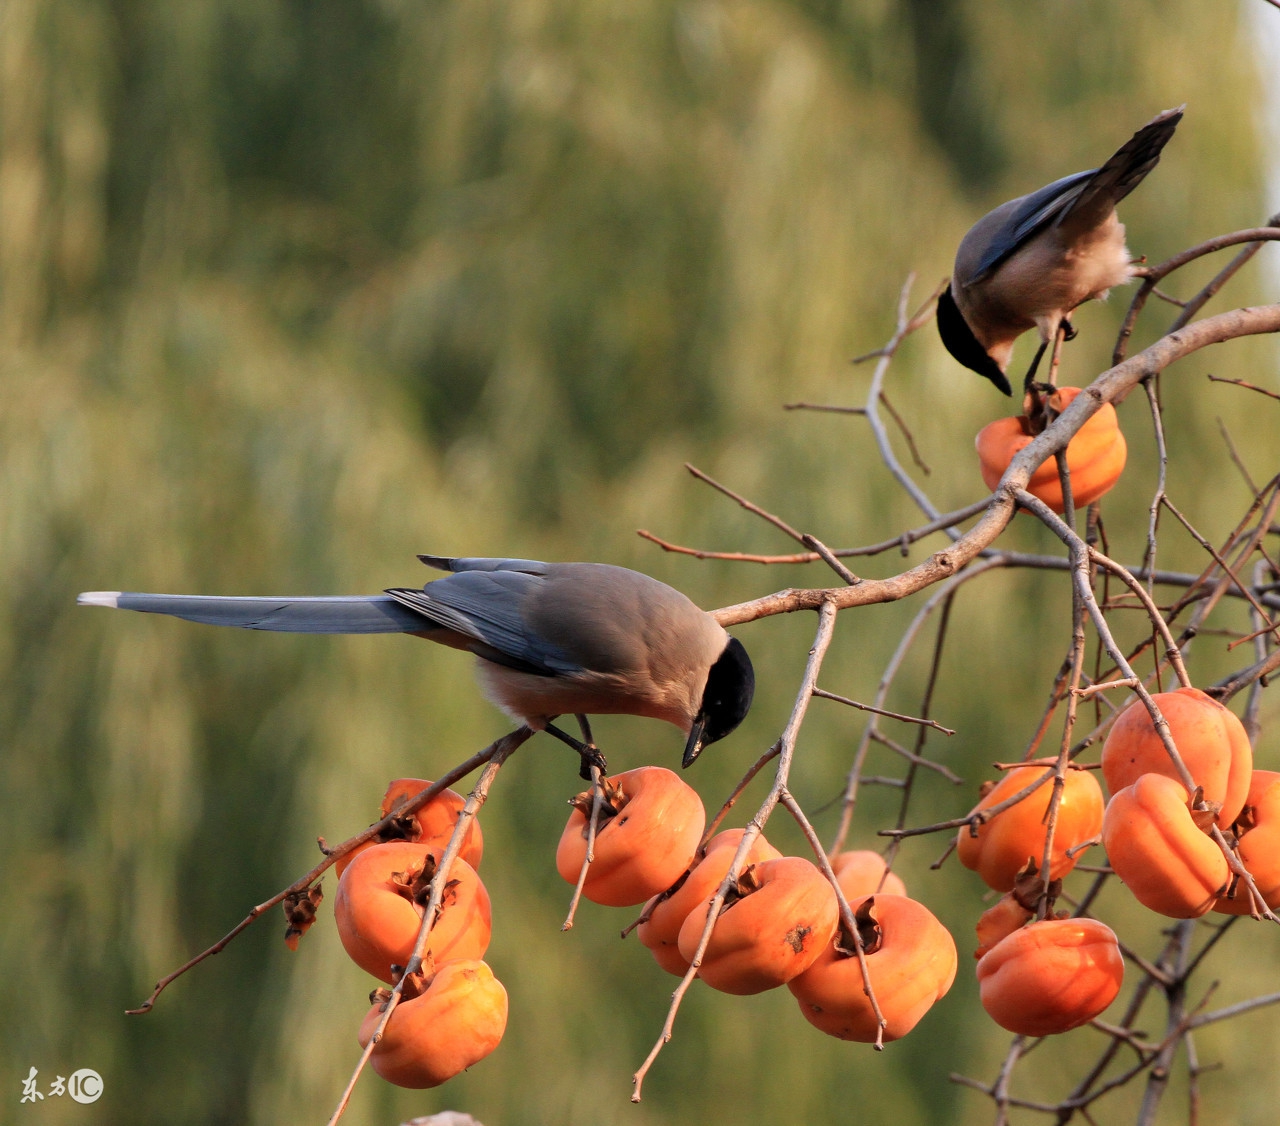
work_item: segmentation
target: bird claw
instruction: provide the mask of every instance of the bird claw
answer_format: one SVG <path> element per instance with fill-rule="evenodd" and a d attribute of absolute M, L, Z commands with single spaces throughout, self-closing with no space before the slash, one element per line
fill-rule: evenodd
<path fill-rule="evenodd" d="M 593 744 L 582 745 L 579 751 L 581 758 L 580 777 L 585 781 L 590 781 L 592 777 L 592 767 L 597 768 L 602 777 L 607 774 L 607 764 L 604 754 Z"/>

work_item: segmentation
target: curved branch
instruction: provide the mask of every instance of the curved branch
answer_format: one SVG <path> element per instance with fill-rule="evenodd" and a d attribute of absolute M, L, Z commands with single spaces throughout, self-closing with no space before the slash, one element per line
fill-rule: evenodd
<path fill-rule="evenodd" d="M 866 579 L 857 585 L 828 589 L 787 589 L 751 601 L 717 609 L 711 613 L 724 627 L 782 613 L 817 609 L 829 601 L 837 610 L 894 601 L 911 595 L 958 572 L 994 542 L 1011 521 L 1016 510 L 1014 494 L 1025 486 L 1036 467 L 1065 447 L 1082 426 L 1105 403 L 1114 402 L 1142 381 L 1166 369 L 1170 364 L 1213 344 L 1241 337 L 1280 331 L 1280 303 L 1240 308 L 1201 320 L 1160 339 L 1142 352 L 1108 370 L 1091 383 L 1048 428 L 1014 457 L 977 524 L 950 546 L 902 573 L 882 579 Z"/>

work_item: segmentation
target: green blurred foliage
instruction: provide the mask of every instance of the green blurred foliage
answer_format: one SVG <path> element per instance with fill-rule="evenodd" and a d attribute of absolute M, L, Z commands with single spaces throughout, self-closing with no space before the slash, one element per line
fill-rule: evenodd
<path fill-rule="evenodd" d="M 317 833 L 336 840 L 369 822 L 388 778 L 438 773 L 503 732 L 459 655 L 399 637 L 321 639 L 208 631 L 184 623 L 74 609 L 76 591 L 99 588 L 257 593 L 355 592 L 421 581 L 415 551 L 600 559 L 647 569 L 710 607 L 829 577 L 667 557 L 632 534 L 638 526 L 700 547 L 789 551 L 777 533 L 684 475 L 687 459 L 833 545 L 874 542 L 920 522 L 857 419 L 780 412 L 789 400 L 860 402 L 869 375 L 846 360 L 884 340 L 907 272 L 923 301 L 970 221 L 996 202 L 1101 159 L 1157 110 L 1186 100 L 1190 112 L 1158 171 L 1124 208 L 1132 248 L 1153 258 L 1266 215 L 1254 127 L 1256 63 L 1235 7 L 1190 2 L 687 0 L 632 6 L 585 0 L 184 0 L 6 0 L 0 7 L 0 564 L 6 578 L 0 598 L 0 825 L 9 869 L 0 894 L 0 1119 L 22 1123 L 322 1122 L 346 1080 L 369 982 L 343 955 L 327 915 L 292 956 L 269 919 L 171 989 L 148 1017 L 122 1016 L 159 978 L 312 863 Z M 498 1054 L 436 1093 L 402 1093 L 366 1076 L 345 1120 L 357 1126 L 455 1105 L 495 1123 L 983 1122 L 988 1105 L 947 1083 L 950 1071 L 990 1076 L 1008 1041 L 980 1012 L 967 958 L 981 887 L 953 861 L 931 873 L 940 838 L 912 841 L 898 868 L 957 936 L 963 965 L 955 988 L 912 1036 L 882 1054 L 827 1040 L 800 1019 L 786 993 L 743 999 L 693 989 L 638 1108 L 628 1104 L 629 1076 L 658 1034 L 672 982 L 619 930 L 630 914 L 585 906 L 570 934 L 559 929 L 568 894 L 550 863 L 576 767 L 537 739 L 501 775 L 484 818 L 496 926 L 490 960 L 512 995 L 511 1026 Z M 989 763 L 1022 752 L 1067 643 L 1069 591 L 1061 574 L 998 572 L 965 589 L 954 611 L 933 712 L 960 734 L 927 745 L 970 781 L 962 791 L 927 773 L 912 794 L 911 823 L 962 813 Z M 1213 540 L 1225 535 L 1248 499 L 1217 432 L 1222 417 L 1256 480 L 1274 473 L 1275 416 L 1235 389 L 1203 384 L 1209 358 L 1196 356 L 1165 376 L 1172 495 Z M 943 510 L 981 495 L 970 435 L 1003 408 L 982 381 L 958 370 L 927 330 L 904 347 L 889 386 L 933 470 L 925 485 Z M 691 779 L 713 807 L 784 724 L 811 638 L 812 618 L 744 627 L 761 682 L 750 722 L 700 761 Z M 1202 1083 L 1215 1115 L 1268 1122 L 1276 1100 L 1273 1018 L 1262 1012 L 1201 1038 L 1201 1059 L 1228 1062 Z M 792 788 L 829 837 L 862 718 L 817 701 L 800 742 Z M 868 699 L 919 600 L 847 614 L 822 677 L 829 689 Z M 1105 508 L 1112 552 L 1137 560 L 1155 467 L 1145 408 L 1137 395 L 1123 410 L 1132 468 Z M 1218 1002 L 1273 988 L 1274 938 L 1244 923 L 1223 946 Z M 89 1065 L 106 1077 L 106 1096 L 89 1112 L 64 1099 L 17 1107 L 28 1067 L 51 1076 Z M 1124 298 L 1081 311 L 1066 378 L 1081 383 L 1105 366 Z M 679 736 L 624 717 L 598 725 L 615 768 L 671 758 Z M 1042 1048 L 1027 1065 L 1036 1095 L 1062 1093 L 1100 1037 L 1087 1031 Z M 1245 341 L 1213 354 L 1213 371 L 1275 384 L 1275 346 Z M 897 814 L 896 794 L 869 786 L 855 817 L 854 843 L 869 846 Z M 1154 952 L 1159 928 L 1110 888 L 1103 910 L 1134 948 Z M 915 710 L 929 662 L 927 630 L 889 703 Z M 1193 653 L 1196 679 L 1211 681 L 1240 659 L 1206 636 Z M 1161 565 L 1199 570 L 1198 548 L 1174 528 L 1162 539 Z M 1057 550 L 1045 532 L 1021 518 L 1006 538 L 1029 550 Z M 1233 304 L 1264 299 L 1253 267 L 1230 291 Z M 789 852 L 804 845 L 780 816 L 768 831 Z M 868 576 L 903 566 L 893 552 L 862 564 Z M 898 772 L 893 755 L 873 750 L 873 773 Z M 1163 323 L 1153 309 L 1139 345 Z"/>

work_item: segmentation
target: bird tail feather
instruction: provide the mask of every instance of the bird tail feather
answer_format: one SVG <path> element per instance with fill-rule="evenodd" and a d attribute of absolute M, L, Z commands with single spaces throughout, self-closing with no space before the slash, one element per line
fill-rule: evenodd
<path fill-rule="evenodd" d="M 1163 149 L 1173 135 L 1184 113 L 1185 105 L 1162 112 L 1140 129 L 1098 169 L 1059 218 L 1058 223 L 1069 229 L 1076 225 L 1090 226 L 1108 213 L 1135 188 L 1158 163 Z"/>
<path fill-rule="evenodd" d="M 154 594 L 129 592 L 85 592 L 77 598 L 78 603 L 169 615 L 198 623 L 281 632 L 335 634 L 419 632 L 436 628 L 419 614 L 386 595 L 314 597 L 252 597 Z"/>

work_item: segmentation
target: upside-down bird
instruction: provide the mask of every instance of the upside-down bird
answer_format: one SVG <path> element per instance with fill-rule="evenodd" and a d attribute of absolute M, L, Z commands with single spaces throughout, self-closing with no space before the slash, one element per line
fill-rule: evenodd
<path fill-rule="evenodd" d="M 550 723 L 559 714 L 580 717 L 587 745 L 591 743 L 585 717 L 592 714 L 629 714 L 667 720 L 687 735 L 682 764 L 688 767 L 704 747 L 731 733 L 748 713 L 754 690 L 754 672 L 745 648 L 710 616 L 674 588 L 637 571 L 596 563 L 551 563 L 505 558 L 455 558 L 421 555 L 424 564 L 453 573 L 420 589 L 390 588 L 380 595 L 321 597 L 253 597 L 85 592 L 78 603 L 164 614 L 208 624 L 288 632 L 342 634 L 396 632 L 412 634 L 475 654 L 478 677 L 485 694 L 510 716 L 536 730 L 546 729 L 582 751 L 597 754 Z"/>
<path fill-rule="evenodd" d="M 1024 381 L 1029 386 L 1044 350 L 1062 332 L 1066 340 L 1076 335 L 1070 323 L 1071 311 L 1089 299 L 1105 297 L 1110 288 L 1128 281 L 1134 269 L 1115 207 L 1154 168 L 1183 115 L 1184 106 L 1165 111 L 1146 124 L 1101 167 L 1064 177 L 1030 194 L 1005 202 L 982 218 L 964 236 L 957 251 L 952 276 L 937 305 L 937 325 L 944 344 L 957 361 L 991 380 L 1006 396 L 1012 392 L 1006 373 L 1015 339 L 1036 327 L 1042 341 Z"/>

